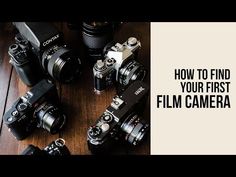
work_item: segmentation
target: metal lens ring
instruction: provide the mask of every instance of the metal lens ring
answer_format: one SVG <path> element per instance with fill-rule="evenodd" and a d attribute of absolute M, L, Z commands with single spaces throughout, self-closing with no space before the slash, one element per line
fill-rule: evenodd
<path fill-rule="evenodd" d="M 132 62 L 127 63 L 124 67 L 120 69 L 119 74 L 120 74 L 119 79 L 120 84 L 125 85 L 127 85 L 131 82 L 129 81 L 142 80 L 140 81 L 144 80 L 144 79 L 146 75 L 146 70 L 143 65 L 142 65 L 134 60 L 130 61 Z"/>
<path fill-rule="evenodd" d="M 44 52 L 43 57 L 42 64 L 45 70 L 54 78 L 60 81 L 65 82 L 69 82 L 73 80 L 75 76 L 79 73 L 79 68 L 80 62 L 79 58 L 76 58 L 72 51 L 63 46 L 57 47 L 59 46 L 55 46 L 50 49 Z"/>
<path fill-rule="evenodd" d="M 60 111 L 58 108 L 51 104 L 45 102 L 39 106 L 36 110 L 34 114 L 35 116 L 38 120 L 38 127 L 41 127 L 48 131 L 52 134 L 54 134 L 56 133 L 64 127 L 66 120 L 66 116 L 60 112 Z"/>
<path fill-rule="evenodd" d="M 72 81 L 78 75 L 80 71 L 80 61 L 78 57 L 74 55 L 72 51 L 68 51 L 64 53 L 60 56 L 61 57 L 57 59 L 53 69 L 53 74 L 54 72 L 55 77 L 57 77 L 59 81 L 65 82 L 67 83 Z"/>
<path fill-rule="evenodd" d="M 147 124 L 143 122 L 141 122 L 141 118 L 137 115 L 136 114 L 134 115 L 130 115 L 121 126 L 122 130 L 126 133 L 125 140 L 129 142 L 130 143 L 135 146 L 141 142 L 144 138 L 146 134 L 149 129 L 149 124 Z"/>
<path fill-rule="evenodd" d="M 61 54 L 62 55 L 67 52 L 68 52 L 68 49 L 67 49 L 63 47 L 59 47 L 58 49 L 54 51 L 55 52 L 50 55 L 50 59 L 48 61 L 47 70 L 48 72 L 53 78 L 60 79 L 59 73 L 58 73 L 59 71 L 57 71 L 57 73 L 54 72 L 55 68 L 57 64 L 58 68 L 57 70 L 58 70 L 64 65 L 65 61 L 64 62 L 61 58 Z"/>

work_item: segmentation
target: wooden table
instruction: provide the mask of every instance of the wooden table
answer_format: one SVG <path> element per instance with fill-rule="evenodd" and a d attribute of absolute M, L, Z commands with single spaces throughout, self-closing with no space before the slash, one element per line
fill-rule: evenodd
<path fill-rule="evenodd" d="M 65 130 L 55 135 L 52 135 L 42 129 L 37 129 L 28 137 L 22 141 L 17 141 L 10 132 L 9 134 L 7 127 L 3 124 L 2 117 L 6 111 L 10 108 L 17 98 L 25 94 L 30 88 L 24 85 L 17 75 L 13 67 L 9 63 L 9 57 L 7 53 L 9 45 L 13 43 L 15 32 L 10 24 L 6 24 L 0 32 L 0 115 L 0 154 L 19 154 L 26 148 L 28 144 L 32 144 L 42 148 L 49 144 L 52 141 L 60 137 L 66 140 L 66 144 L 72 154 L 81 155 L 91 154 L 88 149 L 86 140 L 88 127 L 92 125 L 105 110 L 107 106 L 111 103 L 112 98 L 116 92 L 114 88 L 109 89 L 100 95 L 96 95 L 93 90 L 93 81 L 92 68 L 87 60 L 83 59 L 85 49 L 82 43 L 81 36 L 77 31 L 72 31 L 68 29 L 66 23 L 55 23 L 64 34 L 66 43 L 80 52 L 80 56 L 84 66 L 82 74 L 76 82 L 66 85 L 57 84 L 58 91 L 63 109 L 67 116 L 68 120 Z M 139 61 L 144 64 L 150 72 L 150 23 L 124 23 L 120 29 L 115 35 L 115 40 L 118 42 L 124 42 L 131 36 L 137 37 L 141 41 L 142 47 L 139 54 Z M 121 141 L 116 149 L 111 151 L 112 154 L 150 154 L 150 138 L 146 138 L 148 139 L 138 147 L 133 147 Z M 145 119 L 149 120 L 150 116 L 150 103 L 148 99 L 144 114 Z M 150 79 L 149 74 L 145 82 L 149 83 Z"/>

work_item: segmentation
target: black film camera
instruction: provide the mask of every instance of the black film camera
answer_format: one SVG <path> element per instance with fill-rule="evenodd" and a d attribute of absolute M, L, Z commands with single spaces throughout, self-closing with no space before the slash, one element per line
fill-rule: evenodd
<path fill-rule="evenodd" d="M 64 43 L 62 35 L 53 25 L 49 23 L 37 22 L 15 22 L 13 24 L 19 32 L 15 37 L 15 43 L 10 46 L 8 52 L 10 56 L 10 62 L 15 68 L 22 81 L 28 86 L 32 86 L 38 82 L 44 75 L 49 76 L 55 79 L 65 83 L 72 81 L 75 77 L 79 74 L 81 61 L 77 56 L 71 49 L 67 48 Z"/>
<path fill-rule="evenodd" d="M 149 124 L 145 123 L 145 122 L 140 116 L 144 109 L 145 104 L 147 98 L 149 94 L 149 87 L 141 81 L 135 81 L 121 94 L 114 97 L 112 103 L 100 117 L 94 126 L 91 126 L 88 131 L 87 136 L 88 146 L 90 150 L 94 153 L 101 153 L 105 152 L 111 146 L 115 140 L 124 139 L 134 146 L 138 144 L 143 140 L 149 129 Z"/>
<path fill-rule="evenodd" d="M 50 82 L 46 80 L 42 80 L 23 96 L 17 99 L 10 109 L 6 112 L 3 118 L 4 122 L 8 127 L 10 132 L 12 132 L 16 139 L 21 140 L 27 137 L 36 127 L 45 129 L 52 134 L 54 134 L 61 130 L 64 126 L 66 121 L 66 116 L 62 113 L 58 107 L 59 100 L 56 89 L 55 85 Z"/>
<path fill-rule="evenodd" d="M 132 37 L 130 37 L 127 41 L 122 44 L 118 43 L 113 46 L 109 49 L 108 48 L 105 55 L 105 59 L 104 61 L 100 60 L 97 61 L 93 68 L 94 80 L 94 89 L 96 93 L 100 93 L 102 91 L 107 88 L 107 86 L 111 85 L 115 83 L 120 86 L 126 86 L 132 82 L 136 80 L 144 80 L 144 79 L 146 75 L 147 71 L 142 64 L 141 64 L 134 60 L 137 58 L 137 54 L 140 47 L 141 47 L 141 43 L 136 38 Z"/>
<path fill-rule="evenodd" d="M 65 140 L 60 138 L 52 142 L 43 149 L 41 149 L 38 147 L 33 145 L 29 145 L 21 154 L 22 155 L 48 155 L 57 156 L 70 155 L 69 149 L 65 146 Z"/>

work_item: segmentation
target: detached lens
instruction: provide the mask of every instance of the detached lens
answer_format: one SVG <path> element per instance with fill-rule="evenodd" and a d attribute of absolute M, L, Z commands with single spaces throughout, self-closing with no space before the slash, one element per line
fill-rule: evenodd
<path fill-rule="evenodd" d="M 54 134 L 61 130 L 64 126 L 66 121 L 66 116 L 56 107 L 51 104 L 45 103 L 43 103 L 37 110 L 36 114 L 35 115 L 38 119 L 39 124 L 38 125 L 38 126 L 43 128 L 50 132 L 52 134 Z"/>
<path fill-rule="evenodd" d="M 106 22 L 83 22 L 82 27 L 83 25 L 83 32 L 84 32 L 89 35 L 100 35 L 104 34 L 103 35 L 112 31 L 113 29 L 112 23 Z"/>
<path fill-rule="evenodd" d="M 113 40 L 113 33 L 114 31 L 113 24 L 108 22 L 83 22 L 82 27 L 82 31 L 83 41 L 86 47 L 88 47 L 88 53 L 91 57 L 100 58 L 103 52 L 103 49 L 107 44 Z"/>

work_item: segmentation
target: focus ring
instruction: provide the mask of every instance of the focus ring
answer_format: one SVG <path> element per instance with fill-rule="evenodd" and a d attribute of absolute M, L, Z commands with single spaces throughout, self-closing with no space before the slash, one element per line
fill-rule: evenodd
<path fill-rule="evenodd" d="M 51 55 L 51 59 L 49 60 L 47 68 L 48 68 L 48 73 L 53 77 L 57 77 L 55 78 L 60 79 L 59 76 L 54 76 L 54 66 L 56 62 L 56 61 L 59 57 L 60 60 L 62 60 L 60 57 L 61 55 L 69 51 L 68 49 L 61 47 L 59 47 L 57 51 L 56 51 Z"/>

